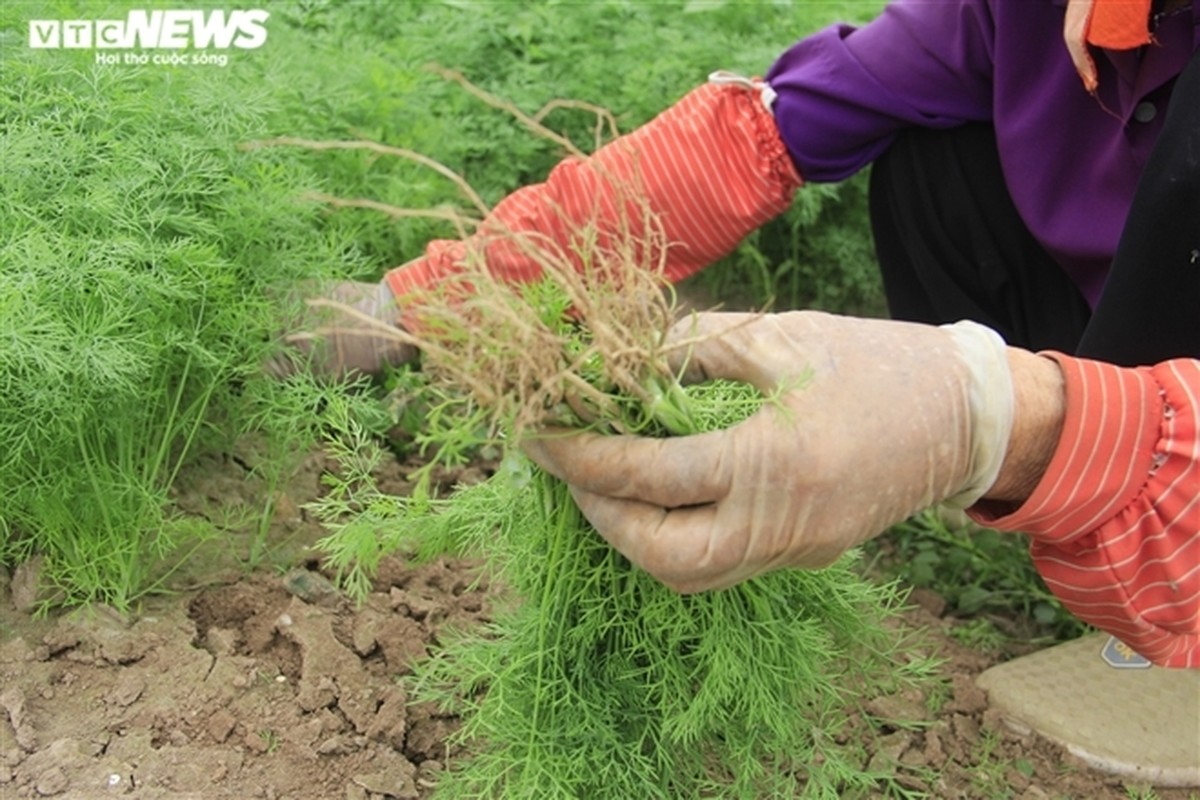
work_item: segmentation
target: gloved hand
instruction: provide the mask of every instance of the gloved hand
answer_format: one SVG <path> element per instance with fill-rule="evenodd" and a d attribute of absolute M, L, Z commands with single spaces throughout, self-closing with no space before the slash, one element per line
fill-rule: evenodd
<path fill-rule="evenodd" d="M 890 321 L 857 319 L 812 312 L 795 312 L 771 315 L 703 313 L 676 325 L 671 338 L 699 338 L 687 357 L 685 380 L 724 378 L 749 382 L 765 394 L 781 393 L 745 422 L 723 431 L 665 440 L 552 431 L 526 443 L 527 454 L 551 473 L 569 483 L 578 505 L 600 534 L 628 558 L 676 590 L 687 592 L 724 587 L 783 566 L 820 567 L 832 563 L 845 551 L 925 507 L 947 500 L 962 507 L 974 503 L 996 480 L 1012 428 L 1014 396 L 1005 347 L 998 334 L 972 322 L 940 327 Z"/>
<path fill-rule="evenodd" d="M 388 334 L 390 329 L 397 326 L 399 313 L 394 297 L 385 280 L 377 284 L 360 282 L 343 282 L 313 289 L 305 300 L 302 313 L 289 327 L 283 338 L 290 351 L 279 354 L 266 365 L 266 372 L 277 377 L 285 377 L 304 367 L 320 377 L 339 379 L 355 373 L 374 375 L 379 373 L 385 365 L 396 366 L 412 360 L 416 354 L 416 349 Z"/>

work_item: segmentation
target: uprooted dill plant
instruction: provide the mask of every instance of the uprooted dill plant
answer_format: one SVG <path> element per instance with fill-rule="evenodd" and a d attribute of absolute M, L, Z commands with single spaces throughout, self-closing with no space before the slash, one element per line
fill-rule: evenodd
<path fill-rule="evenodd" d="M 486 628 L 442 637 L 443 647 L 414 670 L 412 698 L 436 701 L 465 719 L 456 738 L 472 755 L 451 765 L 439 787 L 438 797 L 650 798 L 844 796 L 887 779 L 864 770 L 861 758 L 834 742 L 858 696 L 889 682 L 914 679 L 928 665 L 892 663 L 899 641 L 881 624 L 896 606 L 895 589 L 865 583 L 844 563 L 822 571 L 780 571 L 719 592 L 680 596 L 637 569 L 600 539 L 574 505 L 566 486 L 521 457 L 517 444 L 547 422 L 617 432 L 683 434 L 729 427 L 765 402 L 751 386 L 725 381 L 683 388 L 666 368 L 664 334 L 672 316 L 666 297 L 648 269 L 628 280 L 588 285 L 589 274 L 561 269 L 525 286 L 499 283 L 469 265 L 460 279 L 472 282 L 473 293 L 463 296 L 460 284 L 423 299 L 421 322 L 410 336 L 426 353 L 422 371 L 413 375 L 432 411 L 424 440 L 442 459 L 462 441 L 492 440 L 507 450 L 498 472 L 484 482 L 436 499 L 426 492 L 404 499 L 382 496 L 371 482 L 369 460 L 336 480 L 322 513 L 332 531 L 323 543 L 331 561 L 367 590 L 371 559 L 404 547 L 428 555 L 448 552 L 485 558 L 497 580 L 520 599 Z M 340 455 L 347 466 L 373 449 L 346 417 Z"/>
<path fill-rule="evenodd" d="M 721 591 L 680 596 L 637 569 L 598 536 L 573 503 L 568 488 L 520 455 L 520 442 L 546 424 L 650 435 L 679 435 L 731 427 L 767 401 L 748 385 L 726 381 L 683 387 L 667 365 L 668 349 L 689 344 L 665 338 L 675 316 L 660 266 L 669 246 L 633 187 L 622 187 L 625 211 L 615 225 L 577 224 L 566 246 L 500 229 L 476 236 L 458 273 L 418 297 L 406 298 L 404 341 L 420 347 L 423 361 L 407 387 L 423 393 L 430 424 L 421 437 L 432 461 L 452 459 L 463 442 L 490 441 L 504 450 L 500 469 L 489 479 L 438 498 L 422 483 L 412 498 L 381 495 L 370 477 L 374 447 L 347 416 L 341 419 L 337 454 L 344 469 L 316 510 L 331 532 L 321 544 L 352 589 L 366 592 L 373 562 L 397 549 L 478 556 L 518 601 L 498 611 L 488 628 L 441 636 L 441 649 L 413 668 L 412 699 L 436 701 L 465 720 L 455 739 L 470 754 L 449 764 L 437 796 L 566 798 L 841 797 L 867 792 L 890 778 L 867 770 L 862 755 L 836 743 L 858 699 L 927 674 L 929 662 L 900 656 L 900 636 L 883 624 L 897 606 L 897 590 L 866 583 L 849 568 L 849 559 L 821 571 L 781 570 Z M 483 255 L 496 242 L 524 253 L 541 277 L 523 285 L 496 279 Z"/>

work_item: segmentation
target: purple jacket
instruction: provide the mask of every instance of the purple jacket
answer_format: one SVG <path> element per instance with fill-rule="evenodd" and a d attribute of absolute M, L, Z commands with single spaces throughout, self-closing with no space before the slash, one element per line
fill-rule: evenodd
<path fill-rule="evenodd" d="M 1161 129 L 1174 80 L 1200 45 L 1200 0 L 1179 12 L 1152 20 L 1152 34 L 1158 42 L 1139 51 L 1094 52 L 1099 75 L 1098 101 L 1084 91 L 1062 39 L 1065 0 L 896 0 L 877 19 L 860 28 L 836 25 L 800 41 L 782 55 L 765 77 L 778 94 L 774 107 L 779 129 L 802 176 L 810 182 L 839 181 L 864 167 L 887 148 L 896 132 L 911 125 L 946 129 L 969 121 L 991 121 L 995 127 L 1002 166 L 1014 203 L 1033 234 L 1064 268 L 1093 306 L 1099 297 L 1141 171 Z"/>

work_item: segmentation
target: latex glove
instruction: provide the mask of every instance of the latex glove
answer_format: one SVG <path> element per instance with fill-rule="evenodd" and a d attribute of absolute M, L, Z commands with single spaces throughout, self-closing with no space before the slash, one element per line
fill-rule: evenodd
<path fill-rule="evenodd" d="M 819 567 L 832 563 L 845 551 L 925 507 L 948 500 L 962 506 L 972 504 L 996 481 L 1012 425 L 1014 399 L 1004 344 L 995 332 L 971 322 L 942 327 L 839 317 L 812 311 L 769 315 L 705 313 L 677 325 L 672 338 L 697 336 L 684 379 L 725 378 L 750 382 L 767 395 L 781 389 L 777 404 L 768 404 L 745 422 L 723 431 L 666 440 L 552 432 L 526 444 L 529 455 L 552 474 L 570 483 L 576 502 L 595 528 L 620 552 L 672 588 L 685 592 L 724 587 L 782 566 Z"/>
<path fill-rule="evenodd" d="M 339 379 L 355 373 L 373 375 L 380 373 L 385 365 L 396 366 L 415 359 L 416 349 L 388 335 L 388 329 L 396 325 L 399 314 L 393 293 L 387 283 L 344 282 L 313 290 L 303 307 L 303 311 L 282 338 L 291 351 L 280 354 L 266 365 L 267 373 L 283 378 L 303 367 L 322 377 Z"/>

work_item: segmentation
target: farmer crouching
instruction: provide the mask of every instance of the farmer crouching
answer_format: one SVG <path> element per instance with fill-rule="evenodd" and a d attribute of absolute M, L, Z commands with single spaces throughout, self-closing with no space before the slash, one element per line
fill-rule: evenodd
<path fill-rule="evenodd" d="M 563 161 L 542 184 L 520 189 L 499 204 L 478 231 L 530 231 L 564 243 L 573 219 L 587 220 L 615 179 L 635 178 L 673 243 L 665 271 L 679 281 L 729 252 L 745 234 L 784 211 L 801 183 L 839 181 L 872 164 L 869 211 L 892 321 L 858 320 L 798 311 L 745 321 L 725 314 L 700 315 L 694 323 L 711 334 L 693 355 L 691 378 L 741 378 L 769 390 L 811 370 L 807 388 L 785 395 L 799 424 L 781 430 L 770 409 L 730 431 L 651 444 L 634 438 L 551 437 L 530 451 L 547 469 L 567 480 L 595 528 L 636 563 L 685 592 L 720 587 L 783 566 L 820 566 L 925 506 L 950 501 L 990 528 L 1030 534 L 1034 561 L 1049 586 L 1072 611 L 1162 667 L 1200 667 L 1200 323 L 1200 26 L 1200 4 L 1191 0 L 952 0 L 936 3 L 897 1 L 863 27 L 832 26 L 789 47 L 759 82 L 720 73 L 644 126 L 583 159 Z M 1140 709 L 1144 729 L 1195 739 L 1197 671 L 1096 669 L 1100 653 L 1063 646 L 1013 662 L 1006 681 L 1038 685 L 1047 668 L 1078 677 L 1030 706 L 1020 721 L 1116 769 L 1200 782 L 1200 764 L 1160 764 L 1118 725 L 1108 732 L 1058 724 L 1089 704 Z M 452 271 L 466 244 L 440 240 L 377 285 L 344 284 L 333 292 L 364 316 L 403 325 L 404 296 Z M 371 371 L 412 356 L 348 317 L 294 337 L 320 371 Z M 537 276 L 527 258 L 489 249 L 489 268 L 512 281 Z"/>

